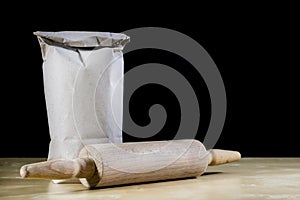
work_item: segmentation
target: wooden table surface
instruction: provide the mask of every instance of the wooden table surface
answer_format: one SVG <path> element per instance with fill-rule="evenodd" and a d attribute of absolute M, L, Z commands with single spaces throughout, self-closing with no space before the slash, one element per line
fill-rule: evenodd
<path fill-rule="evenodd" d="M 101 189 L 88 190 L 80 184 L 54 184 L 47 180 L 37 180 L 21 179 L 19 176 L 19 168 L 24 164 L 41 161 L 46 159 L 34 158 L 0 158 L 0 199 L 40 199 L 44 200 L 53 199 L 64 199 L 69 200 L 86 199 L 96 200 L 94 199 L 116 200 L 120 199 L 141 200 L 149 199 L 152 200 L 159 200 L 166 199 L 170 200 L 191 199 L 216 200 L 220 199 L 224 200 L 229 199 L 247 199 L 251 200 L 266 199 L 287 199 L 291 200 L 296 199 L 300 199 L 300 158 L 243 158 L 241 161 L 220 166 L 209 167 L 206 173 L 200 177 L 170 181 L 158 182 L 147 184 L 132 185 L 120 187 L 113 187 Z"/>

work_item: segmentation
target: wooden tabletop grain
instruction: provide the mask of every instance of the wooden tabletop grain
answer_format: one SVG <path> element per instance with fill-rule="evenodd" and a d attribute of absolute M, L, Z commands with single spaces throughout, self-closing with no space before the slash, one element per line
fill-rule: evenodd
<path fill-rule="evenodd" d="M 224 200 L 229 199 L 247 199 L 251 200 L 264 199 L 300 199 L 300 158 L 243 158 L 241 161 L 220 166 L 210 167 L 204 175 L 194 178 L 176 180 L 134 185 L 130 185 L 119 187 L 111 187 L 99 189 L 89 190 L 84 187 L 80 184 L 55 184 L 48 180 L 26 179 L 21 179 L 19 175 L 19 170 L 22 165 L 45 160 L 40 158 L 0 158 L 0 199 L 20 199 L 24 200 L 29 199 L 67 199 L 65 200 L 89 199 L 93 200 L 100 199 L 111 200 L 122 199 L 139 200 L 143 199 L 156 200 L 166 199 L 170 200 L 191 199 L 203 199 L 207 200 L 211 199 L 216 200 L 220 199 Z"/>

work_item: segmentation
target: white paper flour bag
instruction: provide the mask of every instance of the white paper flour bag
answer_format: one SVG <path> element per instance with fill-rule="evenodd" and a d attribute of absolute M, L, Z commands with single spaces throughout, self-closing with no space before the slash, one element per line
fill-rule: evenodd
<path fill-rule="evenodd" d="M 73 159 L 77 157 L 79 152 L 85 145 L 90 144 L 112 142 L 118 143 L 122 142 L 122 120 L 123 98 L 123 57 L 122 50 L 130 38 L 123 34 L 96 32 L 66 32 L 37 32 L 33 33 L 38 37 L 42 53 L 43 63 L 44 87 L 51 141 L 50 143 L 48 159 Z"/>

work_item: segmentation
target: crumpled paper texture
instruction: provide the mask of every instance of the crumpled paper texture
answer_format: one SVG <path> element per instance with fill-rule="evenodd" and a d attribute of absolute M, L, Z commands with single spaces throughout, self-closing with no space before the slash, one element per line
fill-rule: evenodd
<path fill-rule="evenodd" d="M 43 60 L 43 68 L 44 88 L 51 141 L 49 147 L 48 159 L 75 159 L 84 145 L 111 142 L 118 143 L 122 143 L 122 121 L 123 99 L 123 73 L 124 71 L 122 50 L 130 38 L 124 34 L 97 32 L 80 32 L 64 31 L 62 32 L 35 32 L 40 44 Z"/>

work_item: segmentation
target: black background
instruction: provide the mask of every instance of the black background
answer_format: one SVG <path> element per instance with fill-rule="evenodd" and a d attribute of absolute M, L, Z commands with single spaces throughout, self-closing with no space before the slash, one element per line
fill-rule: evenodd
<path fill-rule="evenodd" d="M 48 12 L 43 10 L 32 17 L 27 16 L 25 12 L 3 25 L 1 44 L 2 54 L 1 59 L 8 62 L 2 63 L 1 76 L 2 96 L 2 126 L 0 148 L 0 157 L 47 157 L 49 138 L 46 109 L 43 87 L 41 54 L 37 40 L 33 35 L 32 31 L 57 31 L 68 30 L 121 32 L 132 28 L 152 26 L 170 28 L 181 32 L 191 37 L 204 47 L 216 63 L 224 81 L 227 95 L 227 115 L 224 128 L 216 148 L 239 150 L 243 156 L 300 156 L 299 140 L 297 139 L 299 114 L 296 108 L 296 97 L 299 90 L 296 71 L 300 63 L 295 61 L 299 53 L 299 49 L 294 49 L 297 45 L 297 38 L 295 18 L 291 14 L 283 16 L 280 12 L 268 13 L 256 11 L 234 13 L 232 17 L 220 14 L 215 20 L 211 18 L 216 13 L 211 13 L 203 17 L 196 15 L 182 17 L 183 13 L 164 14 L 155 12 L 143 13 L 149 18 L 142 18 L 140 13 L 130 17 L 125 16 L 128 11 L 105 13 L 98 11 L 87 16 L 81 13 L 77 13 L 58 15 L 54 9 Z M 194 72 L 192 66 L 181 58 L 171 53 L 150 49 L 133 52 L 125 56 L 125 72 L 138 65 L 149 62 L 159 62 L 179 70 L 191 83 L 200 99 L 201 120 L 199 129 L 196 139 L 202 140 L 208 127 L 210 114 L 210 102 L 205 84 L 200 75 Z M 149 124 L 148 109 L 152 104 L 159 103 L 165 106 L 168 113 L 168 118 L 165 126 L 156 136 L 142 140 L 151 140 L 172 139 L 177 130 L 180 119 L 180 112 L 176 98 L 168 89 L 157 85 L 146 85 L 138 90 L 132 97 L 130 104 L 130 111 L 133 118 L 140 125 Z M 124 141 L 141 141 L 141 139 L 132 137 L 124 133 Z"/>

